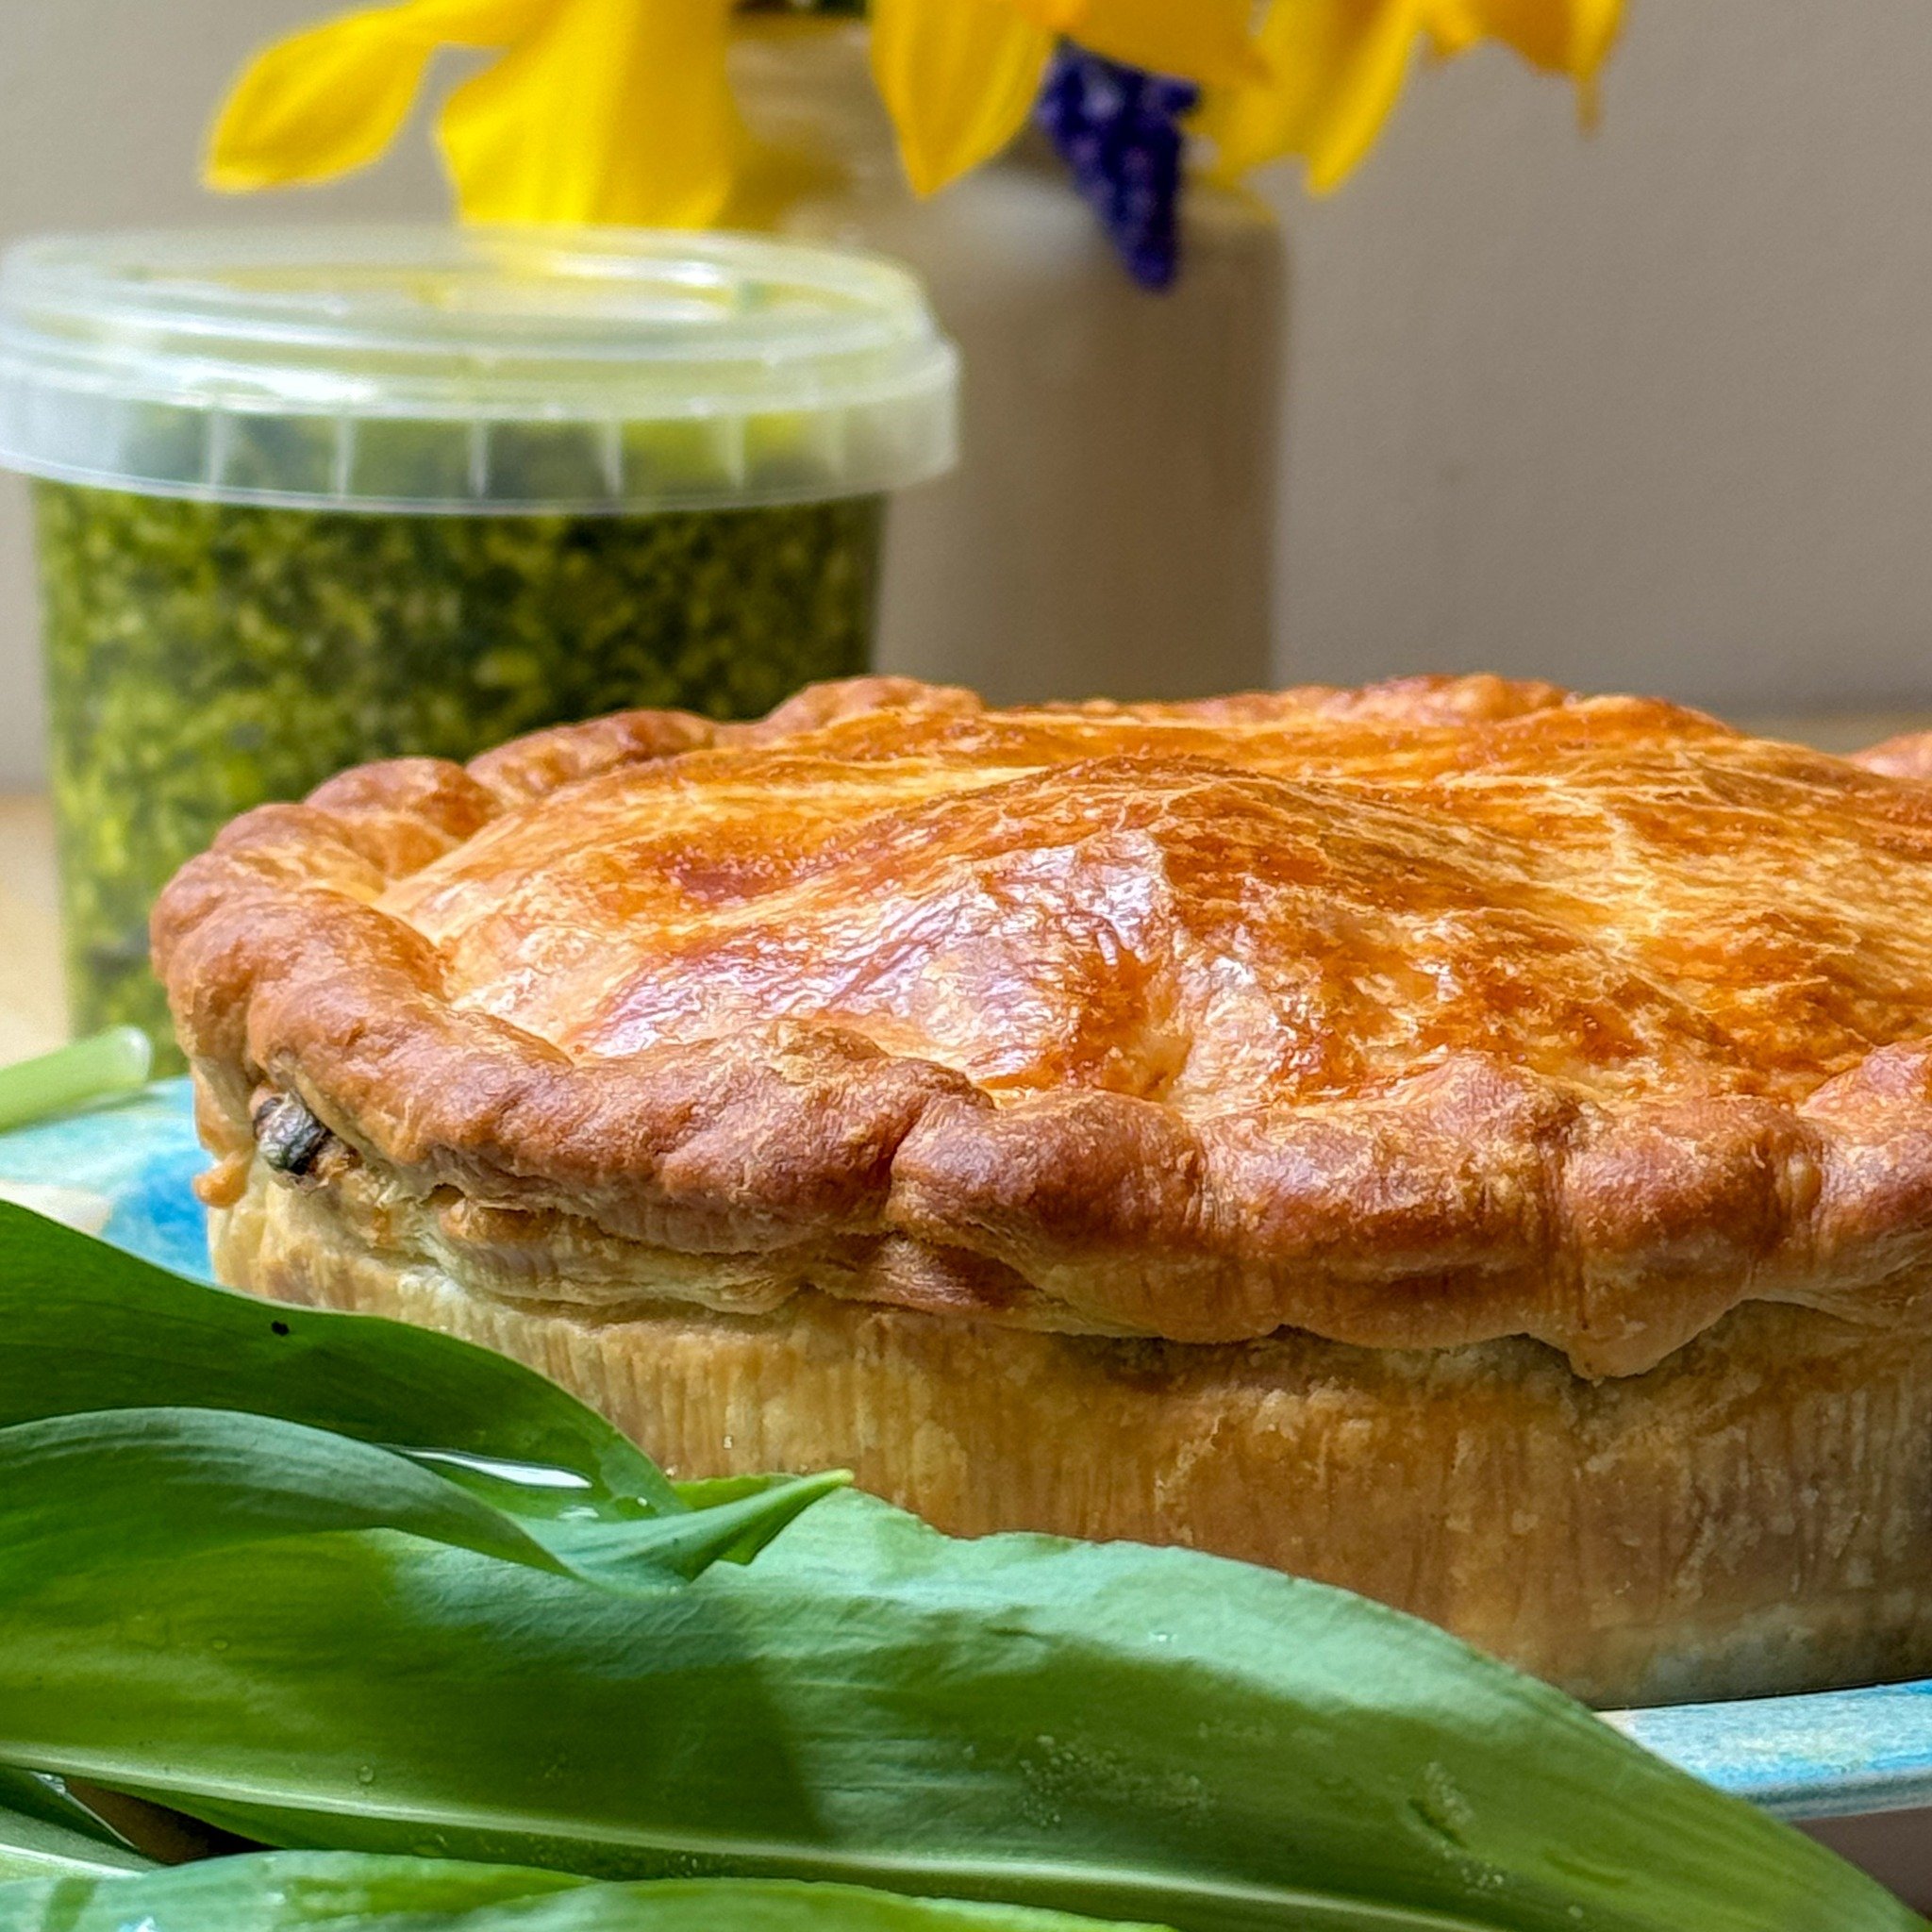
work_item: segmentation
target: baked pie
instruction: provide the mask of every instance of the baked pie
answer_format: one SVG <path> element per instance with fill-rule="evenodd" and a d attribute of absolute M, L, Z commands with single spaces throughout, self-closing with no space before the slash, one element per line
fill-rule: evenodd
<path fill-rule="evenodd" d="M 1748 1693 L 1932 1672 L 1932 791 L 1926 746 L 1906 741 L 1855 762 L 1747 736 L 1669 704 L 1474 676 L 1161 705 L 988 709 L 969 692 L 882 678 L 812 689 L 756 724 L 640 711 L 534 735 L 471 762 L 375 763 L 242 819 L 172 883 L 155 917 L 156 954 L 194 1072 L 218 1274 L 261 1294 L 433 1324 L 525 1357 L 600 1407 L 676 1473 L 838 1465 L 957 1534 L 1017 1527 L 1191 1544 L 1341 1583 L 1422 1614 L 1600 1703 Z"/>

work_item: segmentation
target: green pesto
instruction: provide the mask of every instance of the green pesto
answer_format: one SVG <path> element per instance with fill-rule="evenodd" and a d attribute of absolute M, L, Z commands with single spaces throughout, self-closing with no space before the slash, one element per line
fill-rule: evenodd
<path fill-rule="evenodd" d="M 35 490 L 52 718 L 52 758 L 73 1024 L 82 1033 L 123 1021 L 147 1028 L 167 1064 L 178 1066 L 163 998 L 147 967 L 146 918 L 160 885 L 236 814 L 262 802 L 297 798 L 341 768 L 374 758 L 418 753 L 460 759 L 527 729 L 632 706 L 684 708 L 720 718 L 758 715 L 809 680 L 858 674 L 868 666 L 883 503 L 877 496 L 765 508 L 624 515 L 415 516 L 320 512 L 177 500 L 42 482 Z"/>

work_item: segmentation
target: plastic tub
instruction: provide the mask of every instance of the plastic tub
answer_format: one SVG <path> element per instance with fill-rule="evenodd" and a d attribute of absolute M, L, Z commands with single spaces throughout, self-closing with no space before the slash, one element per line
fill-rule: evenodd
<path fill-rule="evenodd" d="M 940 473 L 953 461 L 956 361 L 911 275 L 876 258 L 733 236 L 419 228 L 51 239 L 21 245 L 0 261 L 0 463 L 34 477 L 71 1011 L 77 1029 L 132 1021 L 172 1050 L 165 1008 L 146 967 L 146 914 L 161 883 L 240 810 L 303 793 L 344 764 L 406 753 L 461 758 L 524 730 L 635 704 L 755 715 L 806 681 L 866 669 L 886 492 Z"/>

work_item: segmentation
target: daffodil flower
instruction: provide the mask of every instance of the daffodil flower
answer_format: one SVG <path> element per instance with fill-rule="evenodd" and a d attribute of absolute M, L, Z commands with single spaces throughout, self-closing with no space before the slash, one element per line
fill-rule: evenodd
<path fill-rule="evenodd" d="M 473 221 L 702 225 L 716 220 L 728 196 L 744 138 L 724 74 L 733 0 L 406 0 L 332 20 L 270 46 L 243 74 L 213 130 L 205 176 L 213 188 L 241 191 L 326 179 L 370 162 L 386 149 L 406 122 L 432 56 L 442 46 L 491 49 L 498 57 L 453 92 L 440 114 L 439 138 L 463 216 Z"/>
<path fill-rule="evenodd" d="M 214 127 L 205 176 L 215 189 L 242 191 L 325 179 L 371 162 L 405 124 L 433 56 L 442 46 L 492 50 L 497 58 L 454 92 L 440 115 L 440 143 L 467 219 L 703 225 L 724 211 L 747 143 L 725 78 L 733 0 L 406 0 L 328 21 L 271 46 L 242 75 Z M 1268 70 L 1249 37 L 1250 0 L 875 0 L 871 11 L 874 64 L 914 187 L 928 193 L 999 151 L 1026 121 L 1053 51 L 1062 35 L 1136 66 L 1227 86 L 1262 79 Z"/>
<path fill-rule="evenodd" d="M 1623 0 L 1274 0 L 1257 34 L 1271 71 L 1265 81 L 1209 91 L 1193 125 L 1216 144 L 1216 175 L 1230 180 L 1285 156 L 1304 158 L 1309 187 L 1320 193 L 1337 186 L 1366 154 L 1400 94 L 1419 43 L 1443 58 L 1460 53 L 1485 39 L 1501 41 L 1539 69 L 1574 76 L 1586 120 L 1593 113 L 1595 79 L 1619 27 Z"/>
<path fill-rule="evenodd" d="M 440 113 L 439 140 L 466 219 L 703 226 L 724 213 L 750 151 L 725 74 L 734 0 L 407 0 L 344 15 L 269 46 L 242 75 L 213 129 L 206 177 L 214 188 L 242 191 L 325 179 L 375 160 L 406 123 L 434 53 L 445 46 L 482 50 L 494 57 L 452 93 Z M 1283 156 L 1304 157 L 1313 189 L 1332 188 L 1366 152 L 1398 95 L 1419 42 L 1450 56 L 1486 38 L 1507 42 L 1537 67 L 1573 75 L 1587 94 L 1617 29 L 1622 0 L 1274 0 L 1256 34 L 1252 0 L 870 0 L 871 61 L 914 188 L 930 193 L 1001 151 L 1026 122 L 1057 45 L 1064 39 L 1124 65 L 1202 85 L 1207 94 L 1194 125 L 1215 142 L 1217 172 L 1229 179 Z"/>

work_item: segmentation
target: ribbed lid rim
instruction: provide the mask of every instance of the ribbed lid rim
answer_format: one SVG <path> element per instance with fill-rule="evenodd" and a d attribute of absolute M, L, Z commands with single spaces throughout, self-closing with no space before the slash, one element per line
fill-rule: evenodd
<path fill-rule="evenodd" d="M 0 466 L 83 484 L 221 500 L 386 510 L 640 509 L 751 505 L 889 491 L 940 473 L 955 459 L 958 362 L 911 272 L 880 257 L 755 236 L 612 229 L 509 229 L 391 226 L 179 231 L 37 238 L 0 257 Z"/>

